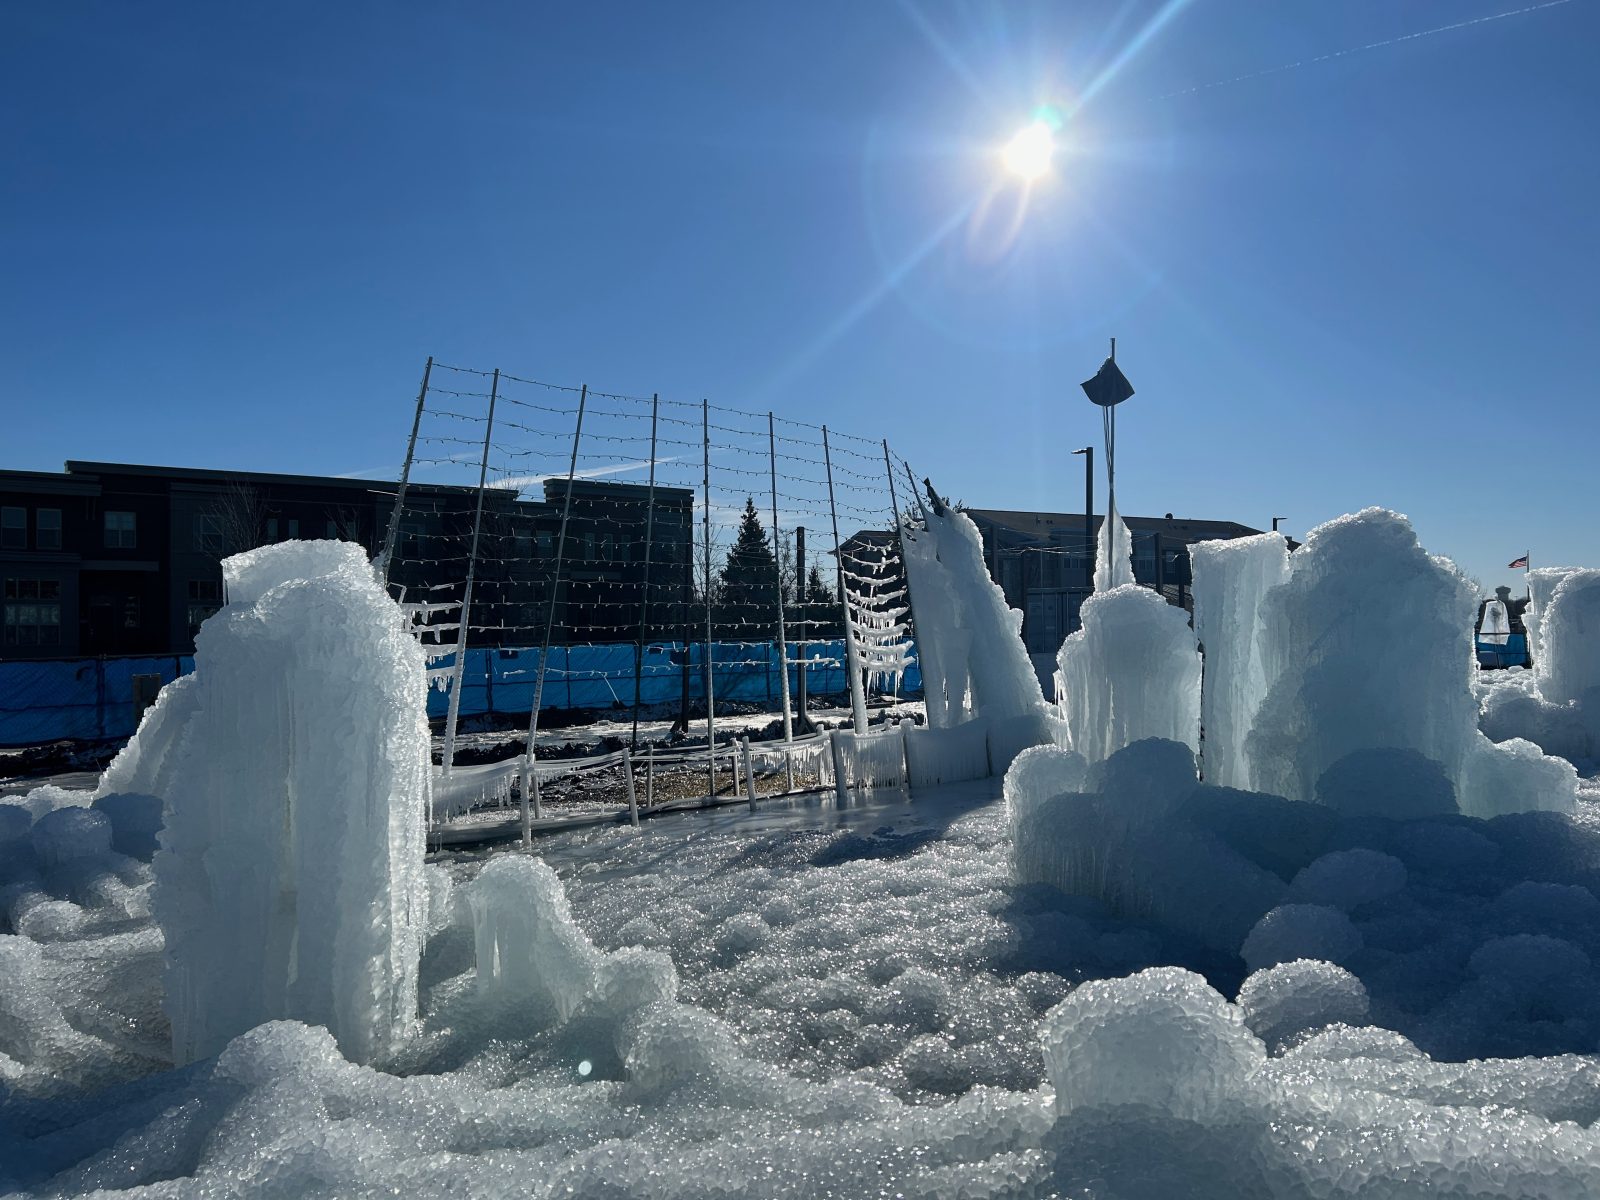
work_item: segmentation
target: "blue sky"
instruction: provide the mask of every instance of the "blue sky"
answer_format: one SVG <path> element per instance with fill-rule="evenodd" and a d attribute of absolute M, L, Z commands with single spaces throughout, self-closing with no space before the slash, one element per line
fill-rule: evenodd
<path fill-rule="evenodd" d="M 1475 0 L 974 4 L 876 1 L 868 4 L 312 5 L 10 5 L 0 17 L 0 333 L 7 432 L 0 467 L 55 469 L 68 457 L 313 473 L 397 468 L 425 356 L 548 379 L 722 403 L 882 436 L 947 493 L 979 506 L 1078 509 L 1083 487 L 1073 448 L 1098 439 L 1098 417 L 1076 386 L 1098 366 L 1111 334 L 1139 394 L 1121 410 L 1119 493 L 1125 511 L 1267 522 L 1280 513 L 1292 532 L 1369 503 L 1409 513 L 1430 550 L 1451 555 L 1489 585 L 1514 579 L 1501 565 L 1528 550 L 1537 564 L 1600 563 L 1596 502 L 1600 119 L 1600 4 L 1573 0 L 1417 38 L 1411 35 L 1526 6 Z M 995 150 L 1044 103 L 1068 113 L 1053 176 L 1026 198 L 999 181 Z"/>

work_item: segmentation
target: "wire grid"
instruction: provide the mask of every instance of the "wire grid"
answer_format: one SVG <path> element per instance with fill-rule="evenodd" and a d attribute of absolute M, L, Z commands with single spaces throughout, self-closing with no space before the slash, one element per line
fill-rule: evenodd
<path fill-rule="evenodd" d="M 844 549 L 844 587 L 863 574 L 881 574 L 883 535 L 891 531 L 908 475 L 882 441 L 828 429 L 803 421 L 698 401 L 613 392 L 434 362 L 425 391 L 389 571 L 394 591 L 413 608 L 424 642 L 437 647 L 440 660 L 457 645 L 461 602 L 470 573 L 469 644 L 536 648 L 545 642 L 552 595 L 560 594 L 551 640 L 554 645 L 653 642 L 761 643 L 776 640 L 779 588 L 770 564 L 728 563 L 748 502 L 779 559 L 790 663 L 799 642 L 843 635 L 834 529 Z M 807 587 L 796 581 L 796 530 L 805 527 Z M 770 660 L 764 654 L 745 665 L 766 670 Z M 879 533 L 876 549 L 855 535 Z M 735 666 L 719 648 L 717 669 Z M 627 492 L 589 485 L 634 484 Z M 890 486 L 889 466 L 902 475 Z"/>

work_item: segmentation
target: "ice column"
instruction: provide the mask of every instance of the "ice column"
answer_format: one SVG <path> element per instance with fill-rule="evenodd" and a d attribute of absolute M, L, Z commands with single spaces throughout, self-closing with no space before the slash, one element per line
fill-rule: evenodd
<path fill-rule="evenodd" d="M 140 771 L 142 785 L 161 787 L 165 823 L 155 864 L 154 912 L 165 936 L 165 1007 L 172 1024 L 174 1059 L 181 1064 L 217 1053 L 234 1036 L 271 1019 L 290 1018 L 328 1027 L 345 1055 L 361 1063 L 378 1059 L 400 1039 L 416 1012 L 419 947 L 426 919 L 423 825 L 431 783 L 423 656 L 357 545 L 327 541 L 276 544 L 227 559 L 223 565 L 228 604 L 199 631 L 193 674 L 162 720 L 141 729 L 130 764 L 144 757 L 136 747 L 148 737 L 160 741 L 159 771 Z"/>
<path fill-rule="evenodd" d="M 1540 612 L 1540 636 L 1542 652 L 1536 662 L 1536 677 L 1540 692 L 1546 701 L 1561 704 L 1576 702 L 1584 708 L 1600 707 L 1600 642 L 1600 570 L 1574 570 L 1561 576 Z"/>
<path fill-rule="evenodd" d="M 1333 520 L 1313 530 L 1291 560 L 1288 579 L 1261 598 L 1257 647 L 1268 688 L 1243 743 L 1252 788 L 1299 800 L 1367 808 L 1402 769 L 1413 772 L 1419 757 L 1429 760 L 1464 812 L 1481 816 L 1537 808 L 1571 809 L 1574 783 L 1570 770 L 1514 746 L 1493 746 L 1479 733 L 1470 677 L 1473 666 L 1471 635 L 1476 604 L 1474 589 L 1450 560 L 1426 554 L 1405 517 L 1376 507 Z M 1214 662 L 1213 644 L 1207 641 L 1207 687 L 1239 666 Z"/>
<path fill-rule="evenodd" d="M 1126 746 L 1149 737 L 1181 742 L 1194 752 L 1199 743 L 1200 659 L 1186 613 L 1153 591 L 1131 582 L 1131 539 L 1123 522 L 1112 514 L 1102 531 L 1100 563 L 1095 580 L 1128 580 L 1087 598 L 1081 608 L 1082 627 L 1067 637 L 1058 655 L 1058 704 L 1066 721 L 1068 746 L 1091 762 L 1101 761 Z"/>
<path fill-rule="evenodd" d="M 1204 731 L 1203 772 L 1207 783 L 1229 787 L 1251 787 L 1244 743 L 1268 686 L 1261 642 L 1260 608 L 1267 591 L 1289 578 L 1288 544 L 1280 533 L 1267 533 L 1245 538 L 1198 543 L 1190 548 L 1193 575 L 1194 629 L 1204 655 L 1204 689 L 1200 714 Z"/>
<path fill-rule="evenodd" d="M 967 515 L 948 510 L 926 513 L 926 529 L 906 533 L 906 566 L 917 601 L 917 632 L 929 693 L 939 689 L 948 725 L 974 715 L 1001 721 L 1040 715 L 1044 705 L 1039 682 L 1020 637 L 1021 614 L 1009 608 L 1001 589 L 992 582 L 984 563 L 981 534 Z M 969 696 L 970 711 L 963 713 L 953 710 L 964 694 Z M 931 681 L 927 649 L 934 648 Z M 930 725 L 935 705 L 930 700 Z"/>

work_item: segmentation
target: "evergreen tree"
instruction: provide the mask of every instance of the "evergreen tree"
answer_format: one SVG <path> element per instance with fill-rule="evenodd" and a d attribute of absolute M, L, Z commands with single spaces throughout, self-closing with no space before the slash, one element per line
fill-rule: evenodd
<path fill-rule="evenodd" d="M 718 614 L 729 638 L 740 640 L 764 639 L 775 635 L 778 590 L 777 563 L 769 539 L 751 498 L 747 498 L 737 537 L 728 554 L 720 575 Z"/>

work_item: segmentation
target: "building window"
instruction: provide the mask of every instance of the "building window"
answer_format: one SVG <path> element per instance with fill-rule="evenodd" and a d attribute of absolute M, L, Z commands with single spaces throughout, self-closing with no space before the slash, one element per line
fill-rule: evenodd
<path fill-rule="evenodd" d="M 55 508 L 41 508 L 35 511 L 36 548 L 40 550 L 58 550 L 62 548 L 62 510 Z"/>
<path fill-rule="evenodd" d="M 106 548 L 115 549 L 131 549 L 137 547 L 136 513 L 123 511 L 106 511 L 104 515 L 104 543 Z"/>
<path fill-rule="evenodd" d="M 22 507 L 7 506 L 0 509 L 0 548 L 11 549 L 27 549 L 27 510 Z"/>
<path fill-rule="evenodd" d="M 286 521 L 287 527 L 287 538 L 293 540 L 299 538 L 299 519 L 291 518 Z"/>
<path fill-rule="evenodd" d="M 277 517 L 268 517 L 266 520 L 266 542 L 273 543 L 279 541 L 279 521 Z"/>
<path fill-rule="evenodd" d="M 61 621 L 60 586 L 59 580 L 6 577 L 3 586 L 3 631 L 0 638 L 5 646 L 59 646 Z"/>
<path fill-rule="evenodd" d="M 339 531 L 338 522 L 330 519 L 326 521 L 325 536 L 328 540 L 340 540 L 341 535 Z"/>
<path fill-rule="evenodd" d="M 223 517 L 216 513 L 198 513 L 194 519 L 194 549 L 199 552 L 220 555 L 224 550 Z"/>
<path fill-rule="evenodd" d="M 207 580 L 190 580 L 188 584 L 188 627 L 191 638 L 197 633 L 202 623 L 221 608 L 223 603 L 222 585 L 219 581 Z"/>

